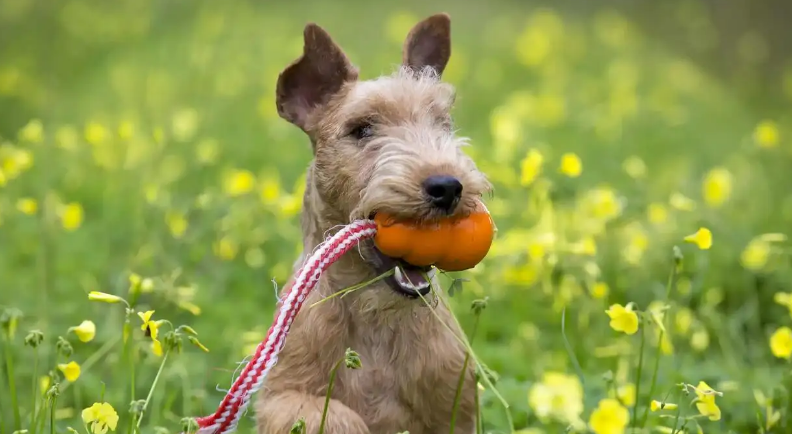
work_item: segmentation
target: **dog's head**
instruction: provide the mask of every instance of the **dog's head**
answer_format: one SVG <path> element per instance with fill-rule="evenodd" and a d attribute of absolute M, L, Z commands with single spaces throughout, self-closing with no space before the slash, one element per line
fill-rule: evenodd
<path fill-rule="evenodd" d="M 319 197 L 330 220 L 342 223 L 384 212 L 399 218 L 431 220 L 462 214 L 473 210 L 479 197 L 491 187 L 474 162 L 461 151 L 467 139 L 456 136 L 450 111 L 455 99 L 455 88 L 439 80 L 451 54 L 450 20 L 447 14 L 436 14 L 420 22 L 409 32 L 403 45 L 402 64 L 395 74 L 367 81 L 358 81 L 358 71 L 326 31 L 314 24 L 305 26 L 303 54 L 280 74 L 277 84 L 276 104 L 280 116 L 303 130 L 311 140 L 315 157 L 312 172 L 312 188 Z M 393 288 L 405 294 L 426 293 L 430 286 L 422 274 L 430 269 L 416 267 L 383 255 L 369 244 L 365 257 L 378 273 L 397 267 L 396 275 L 388 280 Z"/>

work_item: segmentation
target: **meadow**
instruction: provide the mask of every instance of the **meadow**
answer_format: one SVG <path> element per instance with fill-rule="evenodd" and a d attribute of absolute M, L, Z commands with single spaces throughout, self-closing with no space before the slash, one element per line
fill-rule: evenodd
<path fill-rule="evenodd" d="M 401 44 L 409 28 L 422 17 L 443 10 L 452 14 L 453 54 L 444 78 L 459 88 L 454 122 L 473 145 L 466 150 L 494 183 L 495 194 L 485 200 L 499 231 L 488 257 L 474 269 L 442 277 L 451 303 L 494 387 L 480 384 L 482 433 L 792 433 L 792 295 L 788 235 L 792 213 L 787 177 L 792 163 L 788 109 L 792 96 L 792 68 L 783 79 L 764 84 L 777 104 L 746 104 L 737 87 L 649 37 L 626 15 L 608 6 L 582 13 L 514 2 L 425 4 L 413 1 L 377 5 L 362 1 L 281 3 L 120 0 L 113 2 L 0 0 L 0 232 L 0 433 L 177 433 L 191 426 L 187 418 L 211 414 L 231 383 L 238 363 L 250 355 L 271 324 L 277 289 L 284 284 L 301 247 L 298 218 L 311 147 L 300 131 L 277 116 L 273 93 L 278 72 L 301 53 L 303 24 L 313 20 L 327 29 L 368 79 L 391 71 L 400 59 Z M 676 3 L 692 37 L 707 50 L 719 49 L 707 16 L 696 0 Z M 763 45 L 753 37 L 738 68 L 761 68 Z M 255 432 L 249 412 L 238 432 Z"/>

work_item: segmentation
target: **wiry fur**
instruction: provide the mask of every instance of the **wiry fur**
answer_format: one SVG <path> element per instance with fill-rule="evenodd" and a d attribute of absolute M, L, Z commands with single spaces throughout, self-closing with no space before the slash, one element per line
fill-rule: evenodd
<path fill-rule="evenodd" d="M 306 253 L 314 249 L 332 228 L 383 210 L 396 216 L 430 220 L 441 216 L 427 202 L 420 183 L 430 175 L 453 175 L 463 183 L 463 194 L 455 214 L 470 212 L 477 198 L 491 186 L 461 149 L 467 141 L 455 135 L 449 112 L 454 101 L 454 88 L 438 79 L 450 56 L 449 16 L 440 13 L 421 22 L 410 32 L 404 46 L 403 66 L 393 75 L 362 82 L 357 80 L 357 71 L 321 27 L 306 25 L 304 55 L 283 71 L 278 84 L 278 110 L 282 117 L 303 129 L 312 141 L 315 157 L 309 167 L 301 221 Z M 278 362 L 268 376 L 256 405 L 259 434 L 287 434 L 295 421 L 304 416 L 309 434 L 318 432 L 330 371 L 348 347 L 360 353 L 362 369 L 339 369 L 324 431 L 328 434 L 394 434 L 405 430 L 413 434 L 448 433 L 458 378 L 463 368 L 465 349 L 420 299 L 410 299 L 398 294 L 381 282 L 341 298 L 337 297 L 311 308 L 311 304 L 337 291 L 370 279 L 377 275 L 366 259 L 371 253 L 371 244 L 363 244 L 359 254 L 349 253 L 329 268 L 294 321 Z M 468 434 L 474 431 L 475 370 L 471 362 L 467 369 L 458 412 L 456 432 Z M 372 125 L 374 136 L 360 141 L 348 133 L 364 120 Z M 437 314 L 458 336 L 463 335 L 442 303 L 436 305 Z"/>

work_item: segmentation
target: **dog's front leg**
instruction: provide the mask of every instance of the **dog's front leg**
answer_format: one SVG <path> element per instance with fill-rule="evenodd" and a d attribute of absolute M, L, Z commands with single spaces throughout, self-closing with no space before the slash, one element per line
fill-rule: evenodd
<path fill-rule="evenodd" d="M 277 393 L 272 393 L 257 403 L 257 422 L 259 434 L 288 434 L 295 422 L 301 418 L 305 418 L 306 434 L 317 434 L 321 423 L 325 397 L 314 396 L 294 391 L 285 391 Z M 325 434 L 371 434 L 362 418 L 354 411 L 339 401 L 331 399 L 329 405 L 324 430 Z"/>

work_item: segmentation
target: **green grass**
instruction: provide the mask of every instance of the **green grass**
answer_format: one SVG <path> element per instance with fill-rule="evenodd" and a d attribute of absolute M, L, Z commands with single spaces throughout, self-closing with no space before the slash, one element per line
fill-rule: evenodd
<path fill-rule="evenodd" d="M 472 344 L 482 385 L 492 382 L 479 396 L 484 432 L 519 431 L 557 433 L 572 425 L 584 430 L 595 410 L 621 401 L 614 414 L 629 410 L 629 427 L 686 427 L 681 432 L 761 432 L 774 419 L 773 433 L 790 430 L 789 364 L 770 350 L 773 333 L 782 344 L 792 321 L 788 302 L 792 272 L 786 238 L 761 234 L 789 233 L 792 199 L 787 189 L 792 146 L 784 113 L 757 116 L 737 98 L 736 84 L 723 82 L 646 35 L 627 17 L 606 9 L 588 13 L 524 7 L 509 3 L 432 5 L 410 2 L 385 6 L 350 0 L 344 9 L 315 0 L 300 6 L 234 1 L 220 3 L 135 1 L 93 2 L 75 0 L 46 6 L 32 1 L 0 2 L 0 32 L 12 43 L 0 45 L 0 309 L 5 312 L 0 367 L 0 433 L 82 430 L 81 411 L 96 402 L 110 402 L 120 416 L 117 432 L 178 432 L 183 418 L 212 413 L 240 360 L 249 355 L 272 321 L 276 286 L 284 285 L 300 247 L 298 217 L 304 170 L 310 159 L 310 146 L 300 131 L 276 116 L 274 82 L 281 69 L 300 54 L 303 23 L 315 20 L 333 35 L 367 79 L 389 71 L 400 59 L 401 40 L 417 19 L 441 9 L 451 13 L 454 50 L 445 78 L 459 88 L 454 122 L 473 142 L 468 151 L 495 184 L 495 195 L 486 202 L 500 231 L 489 255 L 477 268 L 442 278 L 455 294 L 447 300 L 466 332 L 477 331 Z M 159 334 L 166 351 L 181 344 L 184 352 L 155 356 L 136 313 L 154 309 L 154 319 L 167 319 Z M 610 328 L 609 306 L 633 302 L 640 329 L 631 335 Z M 701 380 L 713 388 L 722 417 L 713 422 L 690 405 Z M 88 301 L 90 290 L 126 297 L 135 309 Z M 557 170 L 565 153 L 577 154 L 583 166 L 579 177 L 568 177 Z M 703 226 L 713 233 L 712 247 L 705 250 L 683 240 Z M 96 338 L 84 343 L 70 329 L 87 319 L 96 323 Z M 83 368 L 76 382 L 65 382 L 57 366 L 73 360 Z M 45 338 L 35 351 L 23 342 L 31 330 L 40 330 Z M 678 410 L 648 411 L 651 400 L 680 404 Z M 140 293 L 129 293 L 132 272 L 147 279 Z M 470 310 L 471 303 L 487 297 L 487 309 L 478 315 Z M 193 328 L 208 354 L 189 341 Z M 251 430 L 250 413 L 239 430 Z M 54 377 L 42 387 L 40 376 Z"/>

